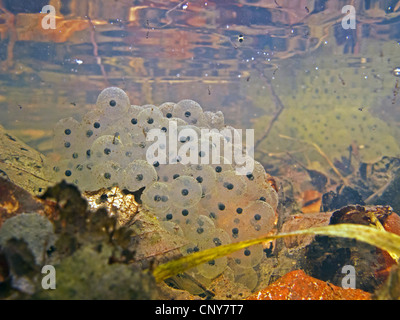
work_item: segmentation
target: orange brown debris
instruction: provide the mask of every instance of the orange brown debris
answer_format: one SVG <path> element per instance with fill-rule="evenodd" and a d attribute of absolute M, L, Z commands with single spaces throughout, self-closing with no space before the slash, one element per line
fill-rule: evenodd
<path fill-rule="evenodd" d="M 273 189 L 278 193 L 279 192 L 278 189 L 276 181 L 272 176 L 268 175 L 267 180 L 266 178 L 266 182 L 270 184 Z"/>
<path fill-rule="evenodd" d="M 5 179 L 0 179 L 0 227 L 7 219 L 24 212 L 36 212 L 45 216 L 50 219 L 54 219 L 56 216 L 55 204 L 49 201 L 43 201 L 33 197 L 30 193 L 9 181 Z"/>
<path fill-rule="evenodd" d="M 303 205 L 301 211 L 304 213 L 315 213 L 320 212 L 321 205 L 322 201 L 322 194 L 319 192 L 315 190 L 307 190 L 303 192 Z"/>
<path fill-rule="evenodd" d="M 301 270 L 296 270 L 288 273 L 264 289 L 248 297 L 247 300 L 371 300 L 371 296 L 370 293 L 357 289 L 345 289 L 311 277 Z"/>
<path fill-rule="evenodd" d="M 293 215 L 289 216 L 283 225 L 281 230 L 283 233 L 290 232 L 297 230 L 301 230 L 313 227 L 322 226 L 327 226 L 329 223 L 331 217 L 331 213 L 326 213 L 323 212 L 319 213 L 305 214 L 301 214 Z M 284 242 L 287 248 L 297 248 L 304 247 L 310 244 L 315 237 L 311 235 L 306 235 L 304 236 L 289 237 L 284 239 Z"/>
<path fill-rule="evenodd" d="M 375 277 L 381 281 L 385 281 L 388 278 L 391 267 L 397 263 L 390 255 L 390 254 L 385 251 L 377 249 L 377 252 L 381 253 L 381 257 L 379 257 L 379 261 L 382 266 L 382 268 L 376 271 Z M 386 231 L 394 233 L 400 236 L 400 218 L 398 214 L 392 212 L 386 219 L 383 224 Z"/>

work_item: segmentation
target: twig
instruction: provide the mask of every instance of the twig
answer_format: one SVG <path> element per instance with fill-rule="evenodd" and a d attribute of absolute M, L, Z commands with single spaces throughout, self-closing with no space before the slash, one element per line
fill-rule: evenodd
<path fill-rule="evenodd" d="M 8 44 L 7 47 L 7 57 L 5 61 L 1 63 L 3 68 L 7 69 L 13 66 L 14 62 L 13 63 L 14 55 L 14 47 L 17 40 L 17 33 L 15 24 L 16 22 L 14 14 L 9 11 L 3 6 L 3 2 L 1 0 L 0 3 L 0 9 L 5 13 L 6 19 L 6 24 L 8 28 L 7 31 L 9 38 Z"/>
<path fill-rule="evenodd" d="M 260 73 L 262 78 L 264 78 L 272 96 L 274 102 L 277 109 L 273 117 L 270 121 L 264 133 L 261 138 L 259 138 L 255 143 L 255 148 L 254 146 L 255 150 L 263 140 L 267 138 L 274 124 L 278 119 L 280 115 L 284 109 L 285 108 L 282 102 L 279 97 L 276 93 L 268 78 L 265 76 L 264 72 L 256 68 Z"/>
<path fill-rule="evenodd" d="M 107 75 L 105 69 L 98 52 L 98 45 L 96 41 L 95 32 L 95 27 L 89 15 L 90 10 L 89 9 L 90 3 L 88 3 L 87 14 L 88 21 L 90 26 L 90 39 L 93 46 L 93 54 L 96 59 L 96 62 L 99 66 L 104 79 L 107 87 L 108 85 L 109 87 L 109 83 Z"/>
<path fill-rule="evenodd" d="M 180 7 L 185 3 L 189 3 L 189 0 L 183 0 L 171 9 L 169 9 L 166 13 L 166 17 L 168 21 L 167 23 L 162 26 L 157 29 L 159 29 L 163 28 L 169 25 L 173 22 L 173 20 L 169 15 L 170 13 L 174 11 Z"/>
<path fill-rule="evenodd" d="M 346 178 L 341 175 L 341 174 L 329 158 L 323 151 L 316 143 L 304 140 L 302 140 L 279 134 L 279 137 L 290 140 L 294 141 L 303 142 L 312 145 L 323 158 L 325 159 L 332 169 L 336 174 L 343 182 L 343 183 L 347 185 L 349 184 Z"/>

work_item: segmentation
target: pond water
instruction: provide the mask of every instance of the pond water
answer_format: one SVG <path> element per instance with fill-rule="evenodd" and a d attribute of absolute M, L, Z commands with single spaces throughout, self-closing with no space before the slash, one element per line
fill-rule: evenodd
<path fill-rule="evenodd" d="M 400 88 L 400 1 L 262 0 L 126 1 L 122 0 L 94 1 L 87 0 L 43 1 L 4 0 L 0 9 L 0 63 L 0 124 L 33 147 L 46 154 L 51 152 L 51 130 L 58 120 L 69 116 L 80 117 L 90 109 L 102 89 L 114 85 L 126 91 L 134 105 L 155 104 L 189 98 L 199 102 L 204 110 L 214 111 L 221 110 L 225 116 L 225 122 L 238 128 L 255 128 L 256 157 L 265 164 L 272 158 L 277 159 L 288 154 L 311 166 L 315 163 L 325 163 L 321 154 L 333 160 L 349 155 L 349 148 L 366 163 L 383 157 L 399 155 Z M 43 21 L 49 25 L 52 12 L 40 13 L 46 4 L 53 6 L 55 17 L 55 29 L 43 27 Z M 350 4 L 351 11 L 341 9 Z"/>
<path fill-rule="evenodd" d="M 171 252 L 178 256 L 271 234 L 342 222 L 380 225 L 397 218 L 400 211 L 399 190 L 400 169 L 400 0 L 182 0 L 1 0 L 0 5 L 0 133 L 0 174 L 31 193 L 52 195 L 46 186 L 62 179 L 76 184 L 94 209 L 106 205 L 118 222 L 135 230 L 141 238 L 135 250 L 135 262 L 157 264 Z M 329 249 L 322 238 L 311 245 L 298 243 L 265 243 L 242 249 L 229 256 L 212 260 L 186 272 L 194 278 L 175 277 L 173 285 L 201 295 L 215 285 L 217 297 L 244 298 L 243 292 L 236 289 L 237 282 L 249 292 L 267 286 L 275 277 L 300 268 L 318 279 L 343 286 L 338 266 L 357 264 L 357 288 L 373 293 L 383 271 L 389 270 L 389 261 L 367 245 L 348 250 L 354 243 L 331 242 Z M 224 142 L 224 152 L 230 148 L 236 152 L 231 163 L 202 162 L 218 147 L 205 139 L 199 140 L 207 149 L 193 152 L 196 166 L 185 163 L 186 153 L 200 129 L 217 129 L 205 136 Z M 246 139 L 254 133 L 254 167 L 250 170 L 235 158 L 243 155 L 240 144 L 233 144 L 235 129 L 246 129 Z M 158 155 L 168 148 L 169 165 L 146 152 L 153 149 L 152 128 L 170 138 L 159 144 Z M 4 200 L 3 210 L 25 210 Z M 182 154 L 170 152 L 171 141 L 185 150 Z M 68 296 L 79 291 L 60 281 Z M 55 208 L 73 213 L 61 199 Z M 55 187 L 60 192 L 71 187 L 62 184 Z M 107 244 L 118 233 L 107 234 Z M 103 260 L 112 262 L 120 256 L 113 256 Z M 89 233 L 85 241 L 96 242 Z M 56 246 L 54 262 L 61 252 Z M 222 273 L 228 282 L 218 282 Z M 98 220 L 83 219 L 87 224 Z M 240 175 L 232 170 L 242 168 Z M 300 251 L 292 256 L 292 248 Z"/>

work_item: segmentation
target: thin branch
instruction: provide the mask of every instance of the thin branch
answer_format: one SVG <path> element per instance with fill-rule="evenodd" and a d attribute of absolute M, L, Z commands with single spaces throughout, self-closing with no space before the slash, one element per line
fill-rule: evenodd
<path fill-rule="evenodd" d="M 273 117 L 270 121 L 265 131 L 261 137 L 255 142 L 255 150 L 263 140 L 267 138 L 274 124 L 278 119 L 285 107 L 279 97 L 276 93 L 274 89 L 266 75 L 260 69 L 256 68 L 260 73 L 262 78 L 265 79 L 267 85 L 269 89 L 274 102 L 277 109 Z"/>

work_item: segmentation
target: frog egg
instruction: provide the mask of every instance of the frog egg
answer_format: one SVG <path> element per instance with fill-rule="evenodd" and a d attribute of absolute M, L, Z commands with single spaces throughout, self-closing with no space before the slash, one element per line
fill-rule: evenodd
<path fill-rule="evenodd" d="M 194 253 L 199 252 L 200 250 L 196 243 L 190 243 L 180 248 L 180 252 L 185 256 Z M 187 270 L 191 273 L 197 273 L 197 267 L 194 267 Z"/>
<path fill-rule="evenodd" d="M 271 205 L 275 212 L 276 211 L 278 204 L 278 195 L 274 189 L 267 183 L 264 182 L 264 183 L 260 185 L 251 183 L 247 180 L 248 186 L 248 192 L 247 192 L 245 197 L 251 201 L 260 201 L 265 202 Z"/>
<path fill-rule="evenodd" d="M 215 190 L 216 184 L 216 175 L 215 171 L 211 166 L 207 165 L 203 165 L 197 164 L 199 165 L 190 165 L 187 170 L 187 174 L 191 176 L 201 185 L 202 191 L 202 195 L 204 198 L 204 196 L 209 194 Z"/>
<path fill-rule="evenodd" d="M 144 109 L 144 108 L 140 106 L 132 105 L 128 110 L 124 117 L 126 120 L 126 127 L 130 130 L 139 130 L 140 126 L 139 119 L 138 120 L 139 115 Z"/>
<path fill-rule="evenodd" d="M 157 108 L 158 110 L 158 107 L 152 104 L 147 104 L 140 106 L 144 109 L 148 109 Z"/>
<path fill-rule="evenodd" d="M 220 111 L 216 112 L 216 113 L 208 111 L 205 111 L 204 114 L 205 120 L 209 127 L 218 129 L 222 129 L 224 126 L 224 117 L 222 112 Z"/>
<path fill-rule="evenodd" d="M 158 216 L 161 221 L 165 221 L 172 222 L 178 226 L 182 231 L 184 233 L 191 229 L 191 227 L 196 220 L 199 216 L 197 207 L 185 208 L 180 208 L 173 205 L 165 212 L 159 214 Z"/>
<path fill-rule="evenodd" d="M 275 224 L 276 216 L 274 209 L 267 203 L 262 201 L 255 201 L 245 208 L 243 212 L 240 217 L 240 221 L 245 225 L 245 229 L 241 227 L 240 232 L 241 230 L 242 234 L 240 238 L 244 239 L 244 237 L 250 238 L 255 237 L 259 237 L 266 234 L 272 230 Z"/>
<path fill-rule="evenodd" d="M 246 235 L 242 231 L 250 227 L 246 225 L 247 221 L 241 217 L 243 217 L 244 208 L 248 206 L 249 202 L 246 198 L 242 197 L 238 197 L 234 199 L 229 199 L 229 201 L 223 201 L 219 200 L 213 208 L 207 209 L 211 212 L 217 213 L 217 217 L 214 222 L 216 227 L 224 229 L 231 237 L 232 242 L 236 242 L 240 240 L 247 240 L 249 237 L 239 238 L 240 235 Z M 241 231 L 234 234 L 233 229 L 236 228 Z"/>
<path fill-rule="evenodd" d="M 160 110 L 167 119 L 169 119 L 173 118 L 173 112 L 174 108 L 176 105 L 176 103 L 170 102 L 166 102 L 162 104 L 159 107 Z"/>
<path fill-rule="evenodd" d="M 220 275 L 220 274 L 224 272 L 227 267 L 227 263 L 228 261 L 227 257 L 222 257 L 207 262 L 198 266 L 198 272 L 203 276 L 209 279 L 213 279 Z M 220 229 L 214 229 L 204 240 L 199 242 L 198 245 L 200 250 L 219 247 L 219 246 L 229 244 L 230 242 L 229 236 L 226 233 L 226 232 Z"/>
<path fill-rule="evenodd" d="M 97 99 L 96 106 L 98 110 L 103 110 L 106 116 L 111 119 L 115 119 L 125 116 L 123 115 L 127 112 L 131 105 L 130 104 L 129 98 L 123 90 L 116 87 L 110 87 L 103 90 L 99 95 Z"/>
<path fill-rule="evenodd" d="M 48 168 L 46 170 L 47 175 L 57 182 L 64 180 L 68 182 L 72 183 L 73 179 L 75 179 L 75 175 L 71 175 L 74 173 L 72 161 L 64 159 L 59 161 L 51 162 L 48 164 Z"/>
<path fill-rule="evenodd" d="M 175 105 L 173 111 L 173 116 L 176 117 L 180 118 L 186 121 L 187 123 L 192 124 L 198 125 L 198 126 L 205 123 L 205 119 L 202 108 L 201 107 L 198 103 L 192 100 L 186 99 L 187 100 L 182 100 Z"/>
<path fill-rule="evenodd" d="M 116 136 L 109 135 L 105 135 L 100 137 L 95 140 L 90 148 L 90 156 L 93 161 L 97 161 L 97 159 L 102 159 L 102 161 L 113 160 L 117 161 L 122 156 L 123 146 L 120 139 Z"/>
<path fill-rule="evenodd" d="M 213 279 L 215 278 L 224 272 L 227 267 L 227 261 L 228 261 L 227 257 L 221 257 L 207 262 L 198 266 L 197 268 L 197 272 L 201 275 L 209 279 Z"/>
<path fill-rule="evenodd" d="M 153 166 L 148 163 L 147 161 L 143 160 L 135 160 L 128 165 L 125 169 L 123 173 L 122 184 L 123 188 L 125 188 L 132 192 L 140 189 L 156 181 L 157 181 L 157 174 Z"/>
<path fill-rule="evenodd" d="M 206 195 L 202 198 L 200 202 L 201 208 L 200 213 L 208 217 L 213 220 L 215 224 L 219 225 L 219 221 L 222 217 L 231 215 L 228 209 L 228 203 L 227 199 L 222 198 L 217 192 L 213 192 L 213 193 Z"/>
<path fill-rule="evenodd" d="M 216 162 L 219 158 L 219 153 L 218 155 L 217 151 L 209 141 L 205 139 L 199 139 L 198 142 L 198 147 L 197 149 L 198 151 L 196 164 L 204 164 L 204 165 L 212 163 L 214 159 Z M 214 157 L 215 159 L 212 158 Z"/>
<path fill-rule="evenodd" d="M 154 128 L 159 128 L 159 123 L 162 118 L 163 120 L 163 115 L 162 113 L 157 107 L 153 106 L 154 107 L 145 108 L 138 114 L 137 118 L 137 122 L 140 127 L 146 132 Z"/>
<path fill-rule="evenodd" d="M 90 180 L 91 176 L 91 170 L 87 166 L 86 161 L 78 161 L 78 159 L 66 159 L 59 161 L 55 162 L 47 163 L 46 175 L 50 176 L 53 180 L 58 181 L 66 180 L 67 182 L 72 183 L 79 186 L 81 190 L 86 190 L 85 187 L 86 186 L 84 182 L 88 179 Z"/>
<path fill-rule="evenodd" d="M 217 187 L 219 195 L 224 199 L 243 196 L 246 192 L 247 188 L 246 182 L 243 177 L 244 176 L 237 175 L 235 171 L 227 171 L 218 175 L 217 176 Z"/>
<path fill-rule="evenodd" d="M 157 171 L 160 166 L 161 165 L 167 163 L 167 152 L 166 147 L 167 149 L 167 142 L 161 137 L 157 137 L 154 145 L 151 145 L 152 141 L 149 141 L 149 146 L 146 150 L 146 160 L 156 168 Z M 159 131 L 157 132 L 161 132 L 161 130 L 159 129 L 153 129 Z"/>
<path fill-rule="evenodd" d="M 250 171 L 246 172 L 245 177 L 247 182 L 248 180 L 248 184 L 262 185 L 267 179 L 267 175 L 264 168 L 261 163 L 257 162 L 259 161 L 254 161 L 254 167 L 252 171 Z"/>
<path fill-rule="evenodd" d="M 204 152 L 202 160 L 201 158 L 201 163 L 206 164 L 220 164 L 220 158 L 224 155 L 225 151 L 225 147 L 223 137 L 218 133 L 214 132 L 214 128 L 208 132 L 202 132 L 201 138 L 199 142 L 199 150 Z M 230 163 L 233 161 L 227 161 L 226 159 L 225 163 Z"/>
<path fill-rule="evenodd" d="M 175 179 L 181 176 L 185 176 L 188 175 L 188 168 L 180 163 L 175 163 L 177 164 L 163 164 L 159 165 L 156 169 L 159 179 L 160 182 L 171 182 Z"/>
<path fill-rule="evenodd" d="M 171 195 L 171 199 L 177 207 L 185 208 L 189 208 L 197 204 L 200 200 L 202 196 L 202 190 L 200 185 L 193 177 L 185 176 L 180 176 L 172 181 L 171 186 L 171 190 L 173 190 Z"/>
<path fill-rule="evenodd" d="M 60 120 L 56 125 L 54 131 L 54 136 L 53 143 L 54 151 L 59 154 L 66 158 L 71 158 L 72 155 L 77 148 L 79 149 L 80 143 L 78 143 L 81 134 L 80 125 L 74 118 L 70 117 L 65 119 Z"/>
<path fill-rule="evenodd" d="M 81 142 L 85 147 L 90 146 L 91 143 L 99 137 L 105 134 L 108 129 L 108 134 L 114 135 L 115 131 L 111 133 L 110 127 L 113 123 L 112 119 L 107 118 L 103 111 L 99 110 L 92 110 L 84 115 L 81 124 L 81 132 L 82 130 Z"/>
<path fill-rule="evenodd" d="M 170 131 L 169 125 L 169 121 L 170 123 L 169 119 L 165 118 L 163 118 L 159 120 L 159 127 L 162 131 L 163 132 L 168 136 L 169 134 L 169 129 Z"/>
<path fill-rule="evenodd" d="M 92 169 L 92 183 L 90 186 L 90 190 L 86 191 L 91 191 L 98 190 L 102 188 L 107 188 L 112 187 L 118 185 L 121 181 L 121 168 L 119 164 L 114 161 L 106 161 L 93 165 Z"/>
<path fill-rule="evenodd" d="M 129 144 L 131 143 L 139 145 L 142 145 L 142 147 L 147 146 L 148 142 L 146 140 L 146 135 L 141 127 L 140 130 L 127 130 L 126 140 Z"/>
<path fill-rule="evenodd" d="M 271 206 L 275 212 L 276 212 L 278 205 L 279 200 L 278 195 L 278 194 L 273 187 L 268 184 L 266 185 L 269 187 L 269 191 L 270 199 L 268 202 Z"/>
<path fill-rule="evenodd" d="M 245 203 L 241 204 L 235 205 L 236 208 L 228 207 L 227 209 L 230 214 L 225 216 L 220 216 L 216 223 L 217 226 L 223 228 L 230 235 L 232 242 L 236 242 L 258 237 L 262 236 L 271 231 L 275 224 L 275 213 L 271 206 L 264 202 L 260 201 L 252 202 L 245 207 Z"/>
<path fill-rule="evenodd" d="M 198 243 L 202 244 L 212 233 L 215 229 L 214 222 L 210 218 L 203 215 L 194 214 L 191 219 L 183 220 L 184 223 L 179 224 L 183 230 L 185 237 L 196 244 L 200 248 Z"/>
<path fill-rule="evenodd" d="M 225 141 L 233 145 L 241 145 L 242 143 L 242 136 L 241 131 L 238 130 L 231 126 L 225 126 L 221 131 L 220 129 L 220 134 L 224 137 Z"/>
<path fill-rule="evenodd" d="M 131 116 L 135 116 L 137 117 L 139 113 L 143 110 L 143 107 L 136 105 L 131 105 L 129 109 L 128 110 L 126 116 L 127 114 L 128 118 Z"/>
<path fill-rule="evenodd" d="M 171 190 L 169 185 L 164 183 L 156 182 L 146 187 L 142 195 L 141 199 L 144 207 L 153 213 L 158 214 L 164 213 L 169 209 L 172 204 L 172 202 L 170 198 Z"/>
<path fill-rule="evenodd" d="M 211 143 L 211 149 L 214 154 L 212 154 L 212 159 L 213 159 L 212 163 L 219 164 L 217 161 L 217 156 L 224 158 L 224 164 L 234 164 L 234 145 L 226 140 L 224 136 L 220 133 L 213 129 L 201 137 L 207 140 Z"/>
<path fill-rule="evenodd" d="M 132 124 L 131 119 L 137 119 L 135 118 L 124 117 L 114 121 L 113 124 L 108 126 L 102 133 L 102 135 L 114 135 L 118 136 L 123 143 L 139 143 L 145 141 L 146 139 L 145 133 L 143 132 L 143 128 L 138 125 Z"/>
<path fill-rule="evenodd" d="M 74 169 L 75 169 L 73 174 L 74 178 L 73 183 L 75 183 L 81 191 L 86 191 L 93 190 L 92 187 L 92 182 L 95 178 L 92 171 L 93 165 L 86 162 L 82 164 L 77 164 Z"/>
<path fill-rule="evenodd" d="M 233 166 L 235 167 L 235 171 L 237 175 L 247 176 L 245 175 L 247 175 L 254 170 L 254 159 L 252 156 L 245 154 L 243 150 L 242 151 L 242 147 L 238 148 L 234 145 L 233 152 Z"/>
<path fill-rule="evenodd" d="M 259 277 L 256 271 L 252 268 L 244 268 L 239 265 L 235 262 L 231 260 L 228 264 L 232 269 L 234 272 L 234 277 L 233 282 L 242 284 L 252 291 L 255 289 L 258 283 L 259 279 Z"/>
<path fill-rule="evenodd" d="M 228 171 L 232 171 L 233 169 L 233 167 L 227 159 L 221 156 L 220 155 L 219 160 L 218 160 L 210 165 L 214 170 L 216 174 L 216 176 L 220 176 L 219 175 Z"/>
<path fill-rule="evenodd" d="M 182 229 L 175 223 L 170 221 L 164 220 L 166 221 L 160 221 L 160 224 L 163 228 L 164 229 L 175 236 L 184 237 L 184 235 Z"/>
<path fill-rule="evenodd" d="M 191 125 L 184 125 L 182 126 L 178 126 L 177 129 L 178 147 L 180 142 L 180 144 L 183 144 L 192 141 L 198 141 L 200 136 L 201 136 L 201 132 L 199 128 L 197 126 Z"/>
<path fill-rule="evenodd" d="M 180 118 L 172 117 L 173 118 L 168 118 L 169 121 L 173 121 L 176 122 L 176 123 L 178 127 L 181 126 L 185 126 L 189 124 L 187 122 Z"/>
<path fill-rule="evenodd" d="M 278 205 L 278 194 L 272 186 L 268 183 L 264 183 L 263 185 L 264 191 L 265 189 L 264 195 L 266 196 L 262 196 L 258 199 L 265 202 L 266 202 L 271 205 L 271 206 L 276 212 Z"/>
<path fill-rule="evenodd" d="M 190 164 L 197 163 L 199 155 L 199 146 L 198 141 L 200 134 L 200 130 L 195 126 L 180 126 L 177 128 L 178 132 L 177 137 L 177 155 L 180 162 L 185 165 Z M 170 155 L 171 159 L 174 159 L 172 154 Z"/>
<path fill-rule="evenodd" d="M 233 253 L 229 256 L 233 261 L 235 263 L 240 267 L 243 268 L 252 268 L 260 264 L 261 261 L 264 255 L 263 250 L 262 244 L 257 244 L 259 245 L 255 245 L 245 248 Z"/>
<path fill-rule="evenodd" d="M 123 146 L 121 150 L 121 156 L 118 160 L 118 161 L 122 166 L 126 166 L 135 160 L 145 160 L 146 158 L 146 145 L 129 143 Z"/>

